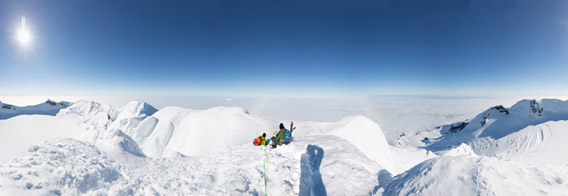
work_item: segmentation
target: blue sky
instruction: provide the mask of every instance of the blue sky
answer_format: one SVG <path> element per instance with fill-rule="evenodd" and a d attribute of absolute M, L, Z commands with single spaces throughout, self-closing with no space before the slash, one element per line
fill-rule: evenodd
<path fill-rule="evenodd" d="M 13 95 L 156 94 L 242 95 L 291 94 L 325 95 L 332 94 L 388 94 L 477 96 L 519 94 L 568 95 L 568 2 L 547 0 L 539 1 L 485 0 L 476 1 L 448 0 L 384 1 L 380 0 L 282 1 L 116 1 L 97 0 L 93 1 L 0 1 L 0 65 L 2 94 Z M 13 37 L 22 16 L 26 16 L 27 24 L 34 34 L 32 49 L 21 50 Z"/>

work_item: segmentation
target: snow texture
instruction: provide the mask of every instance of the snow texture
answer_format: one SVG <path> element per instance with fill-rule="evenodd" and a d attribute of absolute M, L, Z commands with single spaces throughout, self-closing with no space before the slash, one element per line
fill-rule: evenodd
<path fill-rule="evenodd" d="M 25 152 L 0 164 L 0 195 L 265 195 L 387 195 L 566 195 L 568 172 L 568 147 L 563 141 L 568 135 L 568 105 L 566 101 L 554 100 L 523 100 L 509 108 L 498 106 L 490 108 L 469 120 L 407 135 L 399 135 L 394 145 L 389 145 L 380 125 L 364 116 L 350 116 L 334 122 L 294 121 L 297 128 L 293 133 L 293 143 L 272 149 L 252 146 L 252 139 L 265 132 L 270 137 L 276 134 L 280 122 L 253 114 L 240 107 L 216 107 L 200 110 L 167 106 L 159 111 L 147 103 L 131 102 L 119 108 L 91 101 L 79 101 L 62 110 L 55 116 L 20 116 L 0 121 L 1 144 L 15 139 L 35 141 L 33 146 L 25 142 L 20 146 L 29 146 Z M 32 139 L 17 134 L 42 133 L 54 133 L 57 137 L 40 136 Z M 20 128 L 30 129 L 24 133 L 12 131 Z M 265 188 L 264 173 L 267 179 Z"/>
<path fill-rule="evenodd" d="M 400 175 L 395 177 L 385 190 L 384 195 L 566 195 L 568 192 L 568 184 L 566 180 L 568 177 L 568 170 L 566 167 L 536 166 L 526 165 L 521 163 L 505 161 L 490 157 L 462 155 L 460 156 L 444 156 L 424 161 L 408 171 Z"/>

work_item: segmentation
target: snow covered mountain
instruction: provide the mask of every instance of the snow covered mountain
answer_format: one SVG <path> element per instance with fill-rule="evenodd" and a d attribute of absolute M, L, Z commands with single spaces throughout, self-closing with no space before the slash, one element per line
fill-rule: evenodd
<path fill-rule="evenodd" d="M 0 102 L 0 119 L 6 119 L 11 118 L 15 116 L 22 115 L 32 115 L 36 114 L 41 115 L 48 115 L 55 116 L 60 110 L 68 107 L 71 103 L 65 101 L 57 102 L 51 100 L 47 100 L 46 102 L 36 105 L 20 107 Z"/>
<path fill-rule="evenodd" d="M 469 144 L 477 154 L 488 156 L 497 157 L 508 160 L 522 160 L 533 163 L 564 165 L 568 164 L 568 157 L 564 156 L 558 156 L 558 153 L 568 154 L 568 146 L 562 144 L 568 136 L 568 128 L 566 120 L 568 120 L 568 101 L 564 101 L 553 99 L 545 99 L 541 100 L 522 100 L 515 104 L 510 108 L 505 108 L 501 106 L 495 106 L 479 114 L 469 121 L 461 122 L 450 125 L 442 126 L 440 129 L 441 137 L 426 148 L 433 151 L 442 151 L 450 149 L 463 143 Z"/>
<path fill-rule="evenodd" d="M 294 142 L 274 149 L 252 146 L 251 140 L 264 132 L 270 137 L 276 133 L 280 121 L 257 116 L 240 107 L 216 107 L 204 110 L 169 107 L 158 110 L 146 103 L 133 101 L 120 108 L 90 101 L 80 101 L 45 119 L 17 117 L 0 121 L 0 131 L 5 127 L 34 129 L 28 121 L 34 121 L 39 132 L 56 133 L 62 137 L 55 139 L 46 137 L 43 141 L 22 149 L 23 153 L 0 165 L 0 194 L 51 195 L 262 195 L 373 195 L 537 195 L 547 194 L 560 195 L 568 192 L 568 160 L 564 155 L 568 149 L 562 140 L 568 137 L 568 102 L 556 100 L 523 100 L 509 108 L 495 106 L 468 121 L 440 127 L 436 136 L 424 141 L 423 134 L 404 136 L 407 141 L 420 141 L 421 145 L 389 145 L 379 125 L 365 116 L 351 116 L 335 122 L 295 122 Z M 66 126 L 54 126 L 64 121 Z M 15 137 L 8 135 L 1 140 Z"/>
<path fill-rule="evenodd" d="M 337 122 L 328 123 L 312 122 L 295 122 L 298 127 L 294 133 L 295 140 L 292 144 L 265 152 L 263 147 L 251 146 L 252 139 L 265 132 L 270 136 L 276 133 L 278 122 L 253 115 L 241 108 L 229 107 L 218 107 L 205 110 L 198 110 L 170 107 L 157 111 L 147 103 L 131 102 L 122 108 L 113 108 L 107 105 L 89 101 L 80 101 L 58 113 L 56 118 L 74 122 L 79 133 L 71 139 L 54 139 L 31 147 L 23 154 L 0 166 L 0 192 L 42 194 L 68 195 L 105 193 L 122 195 L 135 194 L 187 194 L 196 195 L 227 194 L 232 195 L 264 193 L 262 170 L 268 170 L 268 192 L 272 195 L 291 195 L 315 193 L 327 193 L 335 195 L 355 194 L 359 195 L 377 191 L 379 184 L 377 173 L 390 175 L 395 165 L 385 138 L 378 124 L 362 116 L 349 117 Z M 266 157 L 269 161 L 264 169 L 263 161 Z M 421 159 L 429 158 L 424 150 Z"/>
<path fill-rule="evenodd" d="M 141 145 L 143 150 L 150 156 L 168 156 L 177 153 L 193 156 L 209 153 L 217 148 L 242 144 L 248 144 L 252 141 L 251 139 L 265 132 L 269 135 L 274 135 L 275 126 L 269 126 L 271 123 L 259 117 L 249 114 L 246 110 L 236 107 L 217 107 L 205 110 L 196 110 L 172 107 L 167 107 L 157 112 L 154 116 L 144 119 L 132 134 L 137 142 Z"/>
<path fill-rule="evenodd" d="M 395 177 L 385 190 L 384 195 L 568 195 L 568 167 L 563 167 L 543 165 L 529 165 L 518 162 L 505 161 L 494 157 L 479 156 L 474 153 L 468 145 L 463 144 L 458 147 L 451 150 L 441 157 L 427 160 L 421 163 L 404 173 Z"/>
<path fill-rule="evenodd" d="M 411 169 L 395 177 L 385 189 L 384 195 L 521 195 L 568 195 L 568 156 L 568 145 L 565 141 L 568 137 L 568 101 L 564 101 L 549 99 L 541 100 L 521 100 L 510 108 L 495 106 L 479 114 L 470 120 L 440 127 L 440 137 L 422 141 L 428 144 L 422 147 L 434 151 L 442 156 L 424 161 Z"/>

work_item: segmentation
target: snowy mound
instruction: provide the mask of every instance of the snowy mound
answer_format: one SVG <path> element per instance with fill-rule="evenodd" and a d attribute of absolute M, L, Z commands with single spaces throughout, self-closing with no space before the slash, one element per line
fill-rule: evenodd
<path fill-rule="evenodd" d="M 196 110 L 172 107 L 167 107 L 159 111 L 147 103 L 131 102 L 120 108 L 114 108 L 110 106 L 90 101 L 79 101 L 58 114 L 58 117 L 73 119 L 83 126 L 86 131 L 82 139 L 96 143 L 102 140 L 110 141 L 113 136 L 120 136 L 120 146 L 124 148 L 123 150 L 137 155 L 145 154 L 151 156 L 167 156 L 179 153 L 187 155 L 201 155 L 213 151 L 217 148 L 239 144 L 250 143 L 253 138 L 265 132 L 269 135 L 273 135 L 266 122 L 257 117 L 253 117 L 245 109 L 234 107 L 218 107 L 205 110 Z M 134 148 L 135 144 L 143 148 L 143 152 Z"/>
<path fill-rule="evenodd" d="M 444 154 L 444 156 L 457 156 L 466 155 L 473 156 L 477 156 L 477 155 L 472 149 L 469 145 L 465 144 L 461 144 L 461 145 L 453 149 L 452 149 Z"/>
<path fill-rule="evenodd" d="M 236 107 L 217 107 L 205 110 L 196 110 L 173 107 L 166 107 L 140 123 L 132 137 L 138 142 L 146 154 L 150 156 L 166 156 L 171 155 L 177 152 L 187 155 L 200 155 L 211 152 L 220 147 L 251 143 L 252 139 L 265 132 L 269 135 L 273 135 L 276 129 L 268 127 L 269 123 L 257 117 L 250 115 L 246 110 Z"/>
<path fill-rule="evenodd" d="M 120 108 L 94 102 L 80 101 L 62 110 L 55 116 L 20 116 L 0 121 L 0 130 L 22 130 L 25 124 L 38 124 L 31 127 L 35 132 L 0 132 L 2 141 L 13 139 L 19 133 L 24 138 L 36 132 L 74 138 L 58 139 L 42 137 L 46 142 L 31 147 L 24 153 L 0 165 L 0 195 L 237 195 L 351 195 L 558 195 L 568 192 L 568 169 L 567 146 L 563 140 L 568 137 L 568 121 L 562 120 L 568 113 L 566 102 L 555 100 L 523 100 L 510 108 L 494 107 L 465 122 L 442 127 L 443 137 L 426 139 L 430 145 L 419 149 L 408 146 L 389 146 L 380 125 L 363 116 L 351 116 L 335 122 L 293 122 L 298 127 L 293 133 L 293 142 L 273 149 L 251 145 L 251 140 L 266 131 L 269 138 L 277 133 L 279 121 L 269 120 L 248 113 L 245 109 L 237 107 L 219 107 L 203 110 L 167 107 L 158 111 L 150 105 L 142 102 L 131 102 Z M 437 149 L 438 156 L 424 149 Z M 424 135 L 408 135 L 414 137 L 422 139 Z"/>
<path fill-rule="evenodd" d="M 68 107 L 71 103 L 65 101 L 57 102 L 51 100 L 47 100 L 46 102 L 36 105 L 21 107 L 16 106 L 0 102 L 0 120 L 5 119 L 11 118 L 15 116 L 22 115 L 32 115 L 36 114 L 41 115 L 48 115 L 55 116 L 60 110 Z"/>
<path fill-rule="evenodd" d="M 43 195 L 77 195 L 89 193 L 94 195 L 99 194 L 106 194 L 105 189 L 111 186 L 118 179 L 122 177 L 117 170 L 114 162 L 98 150 L 94 146 L 72 139 L 56 139 L 58 140 L 48 141 L 42 144 L 31 146 L 28 151 L 12 161 L 1 165 L 0 168 L 0 184 L 2 189 L 10 195 L 16 195 L 17 192 L 24 190 L 26 194 Z"/>
<path fill-rule="evenodd" d="M 508 109 L 501 106 L 493 107 L 481 113 L 468 122 L 462 122 L 441 127 L 442 137 L 427 148 L 434 151 L 443 150 L 448 150 L 462 143 L 466 143 L 470 145 L 477 154 L 501 157 L 509 159 L 519 156 L 527 156 L 522 153 L 544 151 L 536 149 L 549 149 L 554 148 L 555 151 L 560 151 L 567 153 L 568 146 L 551 146 L 551 148 L 546 148 L 547 144 L 554 140 L 551 135 L 565 135 L 566 129 L 561 126 L 550 127 L 546 122 L 551 121 L 568 120 L 568 101 L 563 101 L 552 99 L 545 99 L 541 100 L 524 100 L 520 101 Z"/>
<path fill-rule="evenodd" d="M 482 155 L 488 156 L 492 156 L 507 160 L 512 160 L 535 164 L 552 164 L 562 166 L 568 165 L 568 156 L 562 156 L 568 153 L 568 144 L 566 140 L 568 137 L 568 121 L 550 121 L 534 126 L 529 126 L 517 132 L 508 135 L 499 139 L 495 140 L 491 138 L 482 138 L 475 140 L 471 143 L 475 151 Z"/>
<path fill-rule="evenodd" d="M 102 104 L 91 101 L 79 101 L 68 108 L 61 111 L 58 115 L 63 118 L 78 118 L 80 122 L 86 125 L 86 129 L 96 132 L 103 130 L 120 130 L 126 133 L 128 133 L 140 123 L 145 118 L 155 113 L 158 110 L 146 103 L 137 102 L 133 101 L 120 108 L 114 108 L 109 105 Z"/>
<path fill-rule="evenodd" d="M 253 138 L 266 132 L 269 138 L 277 133 L 278 122 L 270 121 L 248 113 L 245 109 L 237 107 L 217 107 L 205 110 L 197 110 L 173 107 L 167 107 L 157 111 L 147 103 L 131 102 L 121 108 L 115 109 L 110 106 L 94 102 L 80 101 L 62 111 L 58 116 L 64 118 L 75 118 L 87 131 L 85 135 L 87 141 L 96 142 L 106 135 L 121 135 L 112 133 L 118 131 L 122 131 L 139 145 L 145 155 L 157 157 L 165 157 L 179 153 L 192 156 L 201 155 L 212 152 L 219 148 L 250 143 Z M 297 131 L 293 135 L 304 136 L 316 134 L 336 135 L 349 141 L 370 158 L 378 163 L 387 170 L 392 171 L 393 163 L 388 144 L 382 131 L 378 124 L 363 116 L 355 116 L 331 123 L 302 123 L 301 131 Z M 127 151 L 138 152 L 134 149 L 123 149 Z"/>
<path fill-rule="evenodd" d="M 331 133 L 345 139 L 350 142 L 370 158 L 375 161 L 382 167 L 392 172 L 393 168 L 393 162 L 389 145 L 379 125 L 366 117 L 360 116 L 346 117 L 342 120 L 328 125 L 323 129 L 331 130 Z"/>
<path fill-rule="evenodd" d="M 300 137 L 294 143 L 264 152 L 263 148 L 245 144 L 221 148 L 215 153 L 196 157 L 178 156 L 156 159 L 148 157 L 138 157 L 132 161 L 121 161 L 107 155 L 106 151 L 100 151 L 98 146 L 71 139 L 58 139 L 49 141 L 30 147 L 28 151 L 12 161 L 0 165 L 0 195 L 15 195 L 193 195 L 264 195 L 266 189 L 269 195 L 325 195 L 366 195 L 379 187 L 387 185 L 385 181 L 377 180 L 377 173 L 381 173 L 380 177 L 390 179 L 390 175 L 348 141 L 334 135 Z M 267 189 L 265 185 L 264 170 L 268 174 L 266 178 Z"/>
<path fill-rule="evenodd" d="M 79 101 L 57 114 L 57 118 L 67 119 L 78 122 L 79 126 L 83 131 L 81 135 L 76 138 L 94 143 L 103 149 L 107 150 L 111 155 L 120 156 L 124 151 L 136 156 L 145 156 L 137 144 L 128 134 L 128 132 L 133 132 L 140 122 L 157 111 L 154 107 L 146 103 L 135 102 L 133 101 L 122 107 L 117 109 L 110 106 L 91 101 Z"/>
<path fill-rule="evenodd" d="M 394 178 L 385 190 L 384 195 L 562 195 L 568 193 L 568 169 L 565 167 L 531 166 L 527 166 L 520 163 L 504 161 L 495 158 L 479 156 L 481 157 L 464 155 L 460 156 L 444 156 L 425 161 L 406 172 Z"/>

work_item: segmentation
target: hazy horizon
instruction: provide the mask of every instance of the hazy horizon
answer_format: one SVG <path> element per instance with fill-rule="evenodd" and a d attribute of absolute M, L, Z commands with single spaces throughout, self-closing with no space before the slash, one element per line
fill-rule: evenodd
<path fill-rule="evenodd" d="M 412 133 L 429 129 L 442 125 L 469 119 L 492 106 L 501 105 L 508 108 L 522 99 L 530 99 L 553 98 L 567 100 L 568 97 L 477 97 L 409 96 L 378 96 L 356 97 L 257 97 L 231 96 L 173 96 L 169 97 L 163 96 L 132 97 L 124 96 L 0 96 L 0 102 L 19 106 L 34 105 L 49 99 L 56 101 L 68 101 L 75 102 L 79 100 L 93 101 L 119 108 L 131 101 L 138 101 L 145 102 L 159 109 L 166 107 L 178 107 L 203 110 L 219 106 L 236 107 L 241 107 L 247 110 L 252 114 L 279 121 L 299 121 L 332 122 L 340 120 L 350 116 L 362 115 L 379 124 L 386 134 L 397 134 L 401 132 Z"/>

